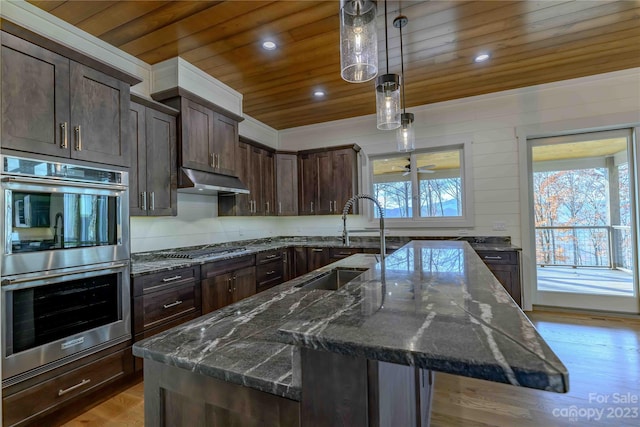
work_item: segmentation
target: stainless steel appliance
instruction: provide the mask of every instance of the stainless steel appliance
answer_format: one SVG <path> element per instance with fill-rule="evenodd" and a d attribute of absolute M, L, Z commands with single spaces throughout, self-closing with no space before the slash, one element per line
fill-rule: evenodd
<path fill-rule="evenodd" d="M 131 334 L 130 317 L 128 172 L 72 164 L 2 155 L 2 164 L 0 208 L 5 213 L 1 229 L 2 255 L 2 377 L 5 383 L 21 380 L 69 362 L 85 355 L 129 339 Z"/>

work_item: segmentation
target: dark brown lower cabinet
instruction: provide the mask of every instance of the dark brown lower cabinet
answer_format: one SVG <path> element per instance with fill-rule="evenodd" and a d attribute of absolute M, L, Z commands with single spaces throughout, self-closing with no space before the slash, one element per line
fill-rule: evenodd
<path fill-rule="evenodd" d="M 283 281 L 287 281 L 291 280 L 296 277 L 295 272 L 295 257 L 293 248 L 288 248 L 283 250 Z"/>
<path fill-rule="evenodd" d="M 477 251 L 478 254 L 494 275 L 503 286 L 518 305 L 522 308 L 520 270 L 519 251 Z"/>
<path fill-rule="evenodd" d="M 299 402 L 265 392 L 206 376 L 183 369 L 149 360 L 145 365 L 145 406 L 145 426 L 187 426 L 194 427 L 217 426 L 256 426 L 289 427 L 300 426 L 300 407 Z"/>
<path fill-rule="evenodd" d="M 198 317 L 201 313 L 200 266 L 189 267 L 134 277 L 132 281 L 132 288 L 133 292 L 132 305 L 133 333 L 134 342 L 138 341 Z M 135 357 L 135 367 L 137 372 L 142 369 L 142 359 Z"/>
<path fill-rule="evenodd" d="M 263 291 L 284 282 L 284 263 L 286 255 L 286 250 L 272 250 L 274 251 L 263 252 L 256 255 L 256 270 L 257 292 Z"/>
<path fill-rule="evenodd" d="M 307 264 L 307 249 L 304 247 L 294 247 L 293 250 L 293 272 L 294 272 L 293 276 L 297 277 L 307 273 L 309 270 Z"/>
<path fill-rule="evenodd" d="M 356 248 L 348 248 L 330 248 L 329 255 L 330 253 L 330 262 L 334 262 L 345 258 L 358 253 L 362 253 L 364 249 Z"/>
<path fill-rule="evenodd" d="M 307 266 L 308 272 L 324 266 L 331 262 L 330 255 L 330 248 L 326 247 L 319 248 L 319 247 L 313 248 L 307 248 Z"/>
<path fill-rule="evenodd" d="M 14 426 L 39 425 L 58 425 L 59 422 L 53 420 L 51 416 L 68 409 L 80 406 L 79 402 L 87 398 L 98 400 L 102 389 L 133 373 L 134 365 L 130 341 L 93 354 L 50 371 L 8 387 L 3 388 L 2 392 L 3 398 L 2 425 L 6 427 Z"/>
<path fill-rule="evenodd" d="M 202 306 L 202 315 L 223 307 L 232 303 L 248 297 L 256 293 L 256 279 L 255 256 L 254 255 L 204 264 L 201 268 Z"/>

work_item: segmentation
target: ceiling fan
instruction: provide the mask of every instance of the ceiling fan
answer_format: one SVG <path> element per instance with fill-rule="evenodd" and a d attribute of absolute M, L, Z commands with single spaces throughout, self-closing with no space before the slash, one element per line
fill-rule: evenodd
<path fill-rule="evenodd" d="M 435 164 L 432 164 L 421 167 L 420 166 L 417 170 L 418 173 L 433 173 L 436 172 L 430 168 L 432 168 L 436 166 Z M 399 169 L 404 171 L 401 175 L 405 176 L 411 173 L 411 166 L 410 159 L 406 159 L 410 162 L 402 168 L 395 166 L 392 167 L 395 169 Z"/>

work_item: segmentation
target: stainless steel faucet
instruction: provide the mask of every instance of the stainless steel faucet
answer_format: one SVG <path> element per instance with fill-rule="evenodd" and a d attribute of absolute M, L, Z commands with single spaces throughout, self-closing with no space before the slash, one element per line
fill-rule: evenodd
<path fill-rule="evenodd" d="M 348 246 L 349 244 L 349 236 L 346 224 L 347 214 L 354 202 L 361 199 L 367 199 L 374 203 L 378 207 L 380 222 L 379 220 L 380 236 L 380 253 L 381 261 L 384 261 L 386 250 L 385 232 L 384 223 L 384 215 L 382 207 L 378 201 L 370 195 L 366 194 L 359 194 L 354 196 L 347 201 L 343 209 L 343 213 L 342 217 L 343 223 L 343 234 L 342 232 L 343 245 Z M 384 262 L 382 262 L 383 266 Z"/>

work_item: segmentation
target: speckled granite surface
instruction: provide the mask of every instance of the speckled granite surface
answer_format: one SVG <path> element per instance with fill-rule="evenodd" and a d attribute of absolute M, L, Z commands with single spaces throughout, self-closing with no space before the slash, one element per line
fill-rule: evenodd
<path fill-rule="evenodd" d="M 219 261 L 266 251 L 291 247 L 335 247 L 342 246 L 342 240 L 335 236 L 326 236 L 324 237 L 283 237 L 231 242 L 224 244 L 197 246 L 189 248 L 180 248 L 133 254 L 131 262 L 131 276 L 135 277 L 156 272 L 177 269 L 196 264 Z M 467 241 L 477 250 L 495 250 L 499 251 L 512 250 L 521 250 L 511 244 L 510 237 L 422 237 L 426 239 L 439 241 L 452 239 Z M 166 257 L 173 253 L 193 249 L 200 249 L 208 247 L 214 248 L 235 247 L 241 247 L 245 250 L 194 259 L 174 259 Z M 351 248 L 379 248 L 379 237 L 362 237 L 356 236 L 351 238 Z M 386 249 L 396 249 L 408 243 L 413 238 L 407 237 L 387 236 L 386 241 Z"/>
<path fill-rule="evenodd" d="M 403 364 L 414 365 L 438 371 L 541 389 L 562 392 L 568 389 L 567 370 L 469 245 L 465 242 L 415 241 L 399 249 L 385 260 L 385 284 L 383 288 L 380 266 L 373 255 L 355 255 L 135 344 L 133 350 L 135 355 L 296 400 L 300 398 L 299 377 L 292 368 L 298 345 Z M 334 267 L 370 269 L 338 291 L 304 289 L 295 286 L 327 273 Z"/>

